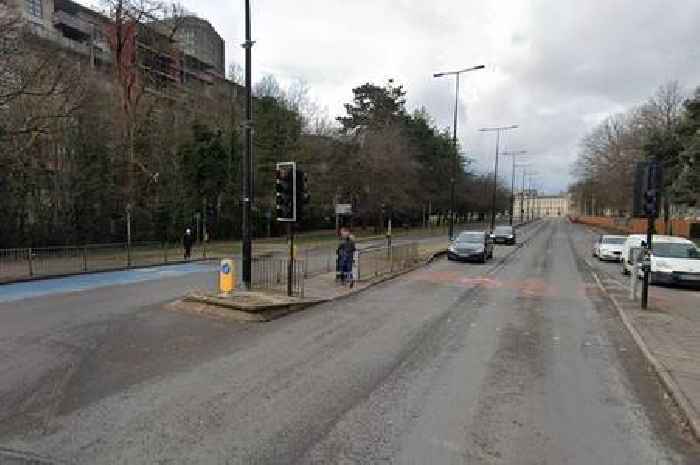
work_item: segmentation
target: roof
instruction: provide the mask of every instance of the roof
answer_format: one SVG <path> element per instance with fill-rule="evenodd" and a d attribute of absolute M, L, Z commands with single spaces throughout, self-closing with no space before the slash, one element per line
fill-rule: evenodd
<path fill-rule="evenodd" d="M 676 236 L 658 235 L 653 235 L 652 242 L 677 243 L 685 244 L 690 243 L 694 243 L 688 239 L 681 237 Z M 635 234 L 628 236 L 629 239 L 633 239 L 646 240 L 646 234 Z"/>

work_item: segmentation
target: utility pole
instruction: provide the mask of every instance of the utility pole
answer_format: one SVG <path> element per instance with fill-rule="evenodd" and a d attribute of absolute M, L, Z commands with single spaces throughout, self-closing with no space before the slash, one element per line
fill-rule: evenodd
<path fill-rule="evenodd" d="M 458 109 L 459 97 L 459 90 L 460 74 L 476 70 L 484 69 L 485 65 L 478 65 L 473 67 L 461 70 L 455 71 L 437 73 L 432 76 L 436 77 L 440 77 L 452 75 L 456 75 L 456 83 L 455 102 L 454 113 L 453 136 L 454 155 L 451 166 L 450 193 L 450 207 L 449 230 L 449 239 L 452 240 L 454 236 L 455 197 L 455 189 L 458 151 L 457 138 Z"/>
<path fill-rule="evenodd" d="M 245 128 L 246 150 L 243 162 L 242 185 L 242 216 L 241 220 L 242 230 L 242 282 L 245 290 L 250 290 L 252 283 L 252 254 L 251 231 L 251 205 L 254 186 L 252 180 L 254 167 L 252 157 L 253 134 L 252 129 L 253 124 L 252 105 L 252 48 L 254 43 L 251 39 L 250 0 L 245 0 L 245 28 L 246 40 L 243 46 L 245 50 L 246 72 L 246 120 L 244 124 Z"/>
<path fill-rule="evenodd" d="M 526 150 L 522 150 L 518 151 L 506 151 L 501 153 L 501 155 L 512 156 L 512 180 L 511 191 L 510 214 L 510 225 L 513 225 L 514 210 L 515 200 L 515 184 L 516 156 L 528 154 Z"/>
<path fill-rule="evenodd" d="M 496 200 L 498 168 L 500 135 L 502 131 L 504 131 L 518 128 L 520 125 L 515 125 L 487 128 L 481 128 L 480 131 L 487 132 L 495 131 L 497 133 L 496 150 L 493 190 L 492 194 L 491 217 L 491 221 L 490 228 L 492 233 L 495 229 L 496 215 Z"/>

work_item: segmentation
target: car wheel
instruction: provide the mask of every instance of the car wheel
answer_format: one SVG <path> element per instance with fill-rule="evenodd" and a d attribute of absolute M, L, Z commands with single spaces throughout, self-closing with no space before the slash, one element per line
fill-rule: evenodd
<path fill-rule="evenodd" d="M 486 253 L 483 253 L 481 257 L 481 258 L 480 262 L 482 263 L 486 263 L 486 259 L 487 259 Z"/>

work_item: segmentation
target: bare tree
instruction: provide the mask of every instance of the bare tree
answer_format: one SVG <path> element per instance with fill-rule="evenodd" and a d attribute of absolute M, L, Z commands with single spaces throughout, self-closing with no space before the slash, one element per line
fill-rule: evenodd
<path fill-rule="evenodd" d="M 245 70 L 240 64 L 236 63 L 230 63 L 228 70 L 227 78 L 231 81 L 241 86 L 245 86 Z"/>
<path fill-rule="evenodd" d="M 53 48 L 31 40 L 24 22 L 4 5 L 0 5 L 0 113 L 3 117 L 0 126 L 0 139 L 10 139 L 21 135 L 34 136 L 47 133 L 52 123 L 57 119 L 68 118 L 79 105 L 83 89 L 78 78 L 78 65 Z M 27 143 L 33 142 L 36 138 L 30 137 Z"/>

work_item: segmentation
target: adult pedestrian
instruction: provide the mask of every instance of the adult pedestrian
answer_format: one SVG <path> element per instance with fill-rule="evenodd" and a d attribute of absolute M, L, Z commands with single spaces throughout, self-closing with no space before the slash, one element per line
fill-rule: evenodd
<path fill-rule="evenodd" d="M 184 249 L 184 260 L 190 260 L 191 256 L 191 251 L 193 244 L 194 240 L 193 238 L 191 229 L 187 228 L 183 237 L 182 241 Z"/>
<path fill-rule="evenodd" d="M 340 280 L 343 285 L 350 285 L 350 287 L 354 287 L 353 268 L 354 256 L 356 249 L 354 238 L 348 229 L 344 228 L 341 231 L 341 241 L 338 247 L 337 252 L 340 275 Z"/>

